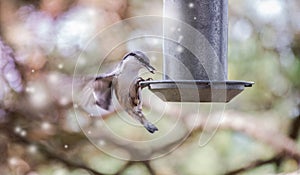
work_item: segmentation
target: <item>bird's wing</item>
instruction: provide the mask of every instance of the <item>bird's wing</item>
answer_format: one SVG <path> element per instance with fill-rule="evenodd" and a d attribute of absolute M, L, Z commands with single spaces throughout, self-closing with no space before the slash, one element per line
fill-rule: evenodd
<path fill-rule="evenodd" d="M 105 74 L 96 77 L 89 81 L 83 89 L 82 92 L 81 105 L 84 106 L 90 106 L 92 100 L 92 105 L 96 105 L 108 111 L 111 104 L 112 94 L 112 81 L 115 75 L 113 74 Z"/>
<path fill-rule="evenodd" d="M 94 81 L 92 85 L 93 87 L 93 94 L 95 101 L 96 105 L 97 105 L 102 108 L 108 110 L 110 105 L 111 105 L 112 93 L 112 84 L 113 76 L 106 76 L 102 77 L 97 77 Z"/>

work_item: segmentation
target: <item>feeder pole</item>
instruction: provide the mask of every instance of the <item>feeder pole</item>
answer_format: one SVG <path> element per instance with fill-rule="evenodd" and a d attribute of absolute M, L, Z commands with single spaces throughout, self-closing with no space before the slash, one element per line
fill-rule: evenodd
<path fill-rule="evenodd" d="M 255 82 L 239 81 L 240 80 L 227 81 L 227 63 L 228 29 L 228 0 L 164 0 L 164 7 L 163 32 L 164 40 L 163 45 L 164 63 L 163 69 L 164 74 L 162 80 L 140 82 L 148 87 L 151 91 L 164 101 L 173 102 L 228 102 L 244 90 L 245 87 L 251 87 Z"/>
<path fill-rule="evenodd" d="M 183 80 L 227 80 L 227 50 L 228 6 L 227 0 L 188 0 L 190 1 L 182 0 L 164 0 L 164 17 L 178 20 L 191 26 L 200 32 L 208 41 L 218 57 L 218 63 L 212 62 L 208 63 L 207 56 L 203 55 L 199 58 L 198 58 L 190 52 L 188 48 L 183 47 L 183 51 L 180 53 L 175 52 L 176 43 L 166 40 L 164 42 L 164 56 L 165 54 L 164 63 L 164 79 Z M 168 29 L 174 26 L 176 30 L 181 30 L 182 36 L 188 35 L 186 30 L 182 27 L 182 23 L 164 23 L 164 34 L 169 35 Z M 184 66 L 189 70 L 193 77 L 187 76 L 182 71 L 182 66 Z M 211 70 L 215 73 L 212 75 L 207 75 L 207 70 Z M 193 43 L 197 43 L 200 41 L 196 41 L 197 37 L 191 37 L 188 39 L 194 39 Z M 204 69 L 202 62 L 207 62 Z M 188 47 L 200 47 L 196 45 L 191 45 Z M 174 35 L 178 35 L 178 33 L 174 33 Z M 175 61 L 171 59 L 178 59 Z"/>

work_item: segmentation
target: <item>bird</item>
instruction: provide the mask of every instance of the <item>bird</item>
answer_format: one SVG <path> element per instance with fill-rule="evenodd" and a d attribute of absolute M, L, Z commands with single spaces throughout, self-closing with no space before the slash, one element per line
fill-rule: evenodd
<path fill-rule="evenodd" d="M 156 69 L 150 65 L 150 60 L 143 52 L 139 51 L 131 51 L 125 55 L 121 61 L 116 67 L 115 69 L 108 73 L 99 75 L 95 77 L 93 81 L 91 82 L 93 98 L 96 105 L 103 109 L 108 110 L 111 104 L 112 98 L 112 92 L 114 91 L 117 99 L 122 108 L 132 117 L 143 125 L 148 132 L 153 133 L 159 129 L 156 126 L 146 119 L 146 118 L 142 111 L 142 101 L 141 90 L 146 86 L 141 86 L 140 82 L 145 80 L 139 76 L 139 72 L 142 68 L 146 68 L 149 72 L 154 74 Z"/>

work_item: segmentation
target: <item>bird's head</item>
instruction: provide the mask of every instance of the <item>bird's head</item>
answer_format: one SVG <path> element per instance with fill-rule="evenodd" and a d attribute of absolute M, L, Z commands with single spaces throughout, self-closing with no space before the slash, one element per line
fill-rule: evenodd
<path fill-rule="evenodd" d="M 129 53 L 125 55 L 126 56 L 122 59 L 125 61 L 126 59 L 126 61 L 130 59 L 134 59 L 131 61 L 135 61 L 138 65 L 139 63 L 141 67 L 145 67 L 148 71 L 154 74 L 154 72 L 156 69 L 152 66 L 150 64 L 150 60 L 143 52 L 139 51 L 133 51 Z"/>

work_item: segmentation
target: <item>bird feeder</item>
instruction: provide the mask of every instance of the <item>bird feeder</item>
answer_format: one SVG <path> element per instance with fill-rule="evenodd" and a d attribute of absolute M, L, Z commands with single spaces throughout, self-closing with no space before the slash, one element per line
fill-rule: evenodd
<path fill-rule="evenodd" d="M 164 57 L 163 76 L 163 80 L 140 82 L 144 85 L 148 85 L 149 89 L 164 101 L 171 102 L 228 102 L 245 89 L 245 87 L 251 87 L 254 82 L 240 81 L 233 81 L 227 80 L 227 49 L 228 43 L 227 39 L 228 35 L 228 0 L 192 0 L 188 1 L 176 0 L 164 0 L 164 11 L 163 30 L 164 34 L 163 53 Z M 178 40 L 175 39 L 177 36 Z"/>

